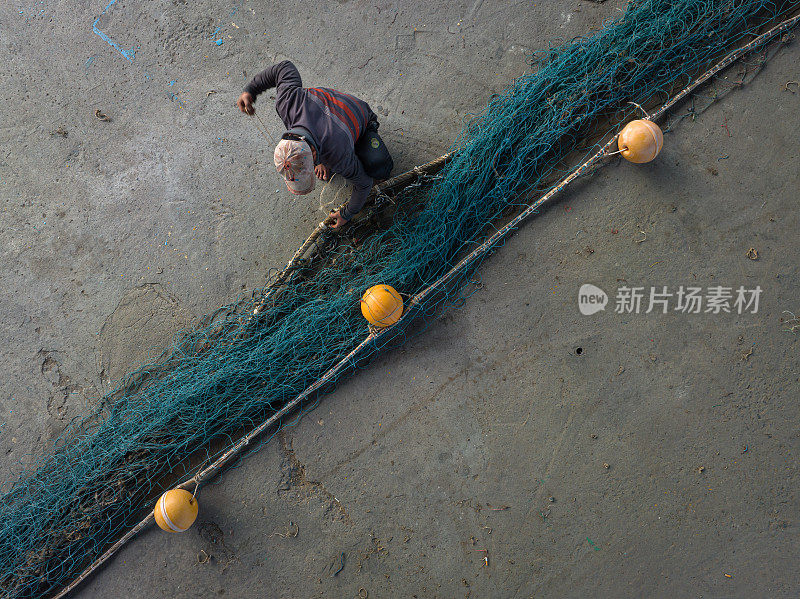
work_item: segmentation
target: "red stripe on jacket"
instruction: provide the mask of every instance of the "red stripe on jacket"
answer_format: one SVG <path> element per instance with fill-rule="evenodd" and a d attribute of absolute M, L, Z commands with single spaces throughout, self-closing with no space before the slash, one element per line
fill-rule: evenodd
<path fill-rule="evenodd" d="M 342 95 L 352 100 L 356 106 L 358 106 L 360 112 L 364 118 L 365 121 L 369 121 L 369 119 L 365 109 L 364 110 L 363 102 L 357 98 L 351 95 L 344 92 L 337 92 Z"/>
<path fill-rule="evenodd" d="M 326 103 L 335 115 L 346 124 L 351 131 L 354 141 L 358 140 L 360 135 L 360 128 L 357 119 L 351 110 L 344 103 L 337 99 L 332 94 L 321 88 L 309 88 L 309 91 L 314 92 L 315 95 L 322 94 L 323 100 L 327 99 Z M 340 107 L 344 112 L 344 114 L 332 106 L 330 104 Z"/>

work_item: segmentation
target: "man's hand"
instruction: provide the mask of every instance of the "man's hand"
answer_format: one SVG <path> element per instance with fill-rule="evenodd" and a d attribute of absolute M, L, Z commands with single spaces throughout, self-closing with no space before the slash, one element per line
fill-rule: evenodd
<path fill-rule="evenodd" d="M 329 172 L 326 166 L 321 164 L 317 164 L 314 169 L 316 176 L 320 179 L 324 181 L 328 181 L 329 177 Z"/>
<path fill-rule="evenodd" d="M 342 217 L 339 210 L 330 212 L 329 221 L 331 221 L 330 228 L 337 230 L 346 225 L 349 221 Z"/>
<path fill-rule="evenodd" d="M 242 112 L 251 116 L 255 114 L 255 110 L 253 105 L 254 99 L 252 95 L 248 92 L 243 92 L 240 96 L 237 101 L 237 106 Z"/>

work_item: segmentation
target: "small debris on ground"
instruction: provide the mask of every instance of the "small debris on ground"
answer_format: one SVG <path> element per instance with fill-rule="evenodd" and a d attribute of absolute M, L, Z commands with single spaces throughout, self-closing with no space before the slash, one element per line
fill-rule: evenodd
<path fill-rule="evenodd" d="M 271 534 L 268 538 L 272 538 L 274 536 L 278 536 L 284 538 L 294 538 L 298 536 L 299 532 L 299 527 L 295 522 L 290 521 L 284 533 L 281 533 L 276 531 Z"/>
<path fill-rule="evenodd" d="M 472 551 L 483 552 L 484 554 L 483 560 L 484 564 L 484 567 L 488 567 L 489 564 L 488 549 L 476 549 Z"/>
<path fill-rule="evenodd" d="M 340 563 L 339 567 L 333 574 L 334 577 L 338 576 L 339 573 L 344 569 L 345 565 L 345 552 L 342 552 L 339 559 Z"/>
<path fill-rule="evenodd" d="M 788 332 L 795 333 L 800 326 L 800 320 L 790 311 L 786 310 L 782 312 L 791 316 L 791 319 L 786 318 L 785 322 L 783 317 L 780 318 L 781 323 L 782 322 L 789 327 L 785 330 Z"/>

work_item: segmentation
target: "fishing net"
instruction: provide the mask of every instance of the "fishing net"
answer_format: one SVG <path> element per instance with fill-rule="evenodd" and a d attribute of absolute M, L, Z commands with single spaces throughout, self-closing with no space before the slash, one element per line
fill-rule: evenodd
<path fill-rule="evenodd" d="M 0 596 L 7 598 L 38 597 L 57 592 L 143 517 L 163 489 L 180 482 L 298 395 L 362 342 L 368 331 L 357 304 L 362 292 L 378 282 L 392 285 L 403 294 L 415 295 L 440 277 L 502 221 L 524 207 L 530 196 L 569 169 L 570 160 L 599 131 L 612 130 L 637 109 L 628 103 L 658 104 L 686 85 L 726 51 L 749 40 L 764 27 L 798 9 L 798 3 L 735 0 L 654 0 L 629 2 L 626 11 L 595 33 L 533 54 L 533 73 L 515 80 L 466 125 L 453 147 L 453 156 L 440 174 L 382 199 L 345 236 L 330 234 L 321 237 L 311 258 L 300 261 L 278 281 L 206 317 L 198 326 L 176 339 L 174 345 L 157 360 L 124 378 L 94 411 L 72 421 L 51 450 L 5 485 L 0 503 Z M 439 293 L 429 295 L 415 306 L 416 319 L 406 319 L 383 335 L 351 368 L 332 378 L 326 391 L 380 350 L 401 344 L 408 334 L 419 333 L 436 309 L 457 301 L 471 273 L 468 268 Z"/>

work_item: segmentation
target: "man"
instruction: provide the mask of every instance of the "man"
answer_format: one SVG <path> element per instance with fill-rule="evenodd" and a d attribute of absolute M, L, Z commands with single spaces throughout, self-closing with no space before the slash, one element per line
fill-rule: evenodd
<path fill-rule="evenodd" d="M 335 172 L 353 184 L 352 195 L 344 208 L 331 213 L 332 228 L 340 228 L 362 209 L 374 181 L 388 178 L 394 163 L 377 131 L 378 127 L 377 117 L 367 103 L 352 96 L 329 88 L 303 88 L 300 73 L 291 61 L 282 61 L 262 71 L 246 87 L 236 103 L 242 112 L 252 115 L 256 112 L 253 105 L 258 95 L 268 89 L 276 87 L 276 110 L 287 129 L 274 151 L 275 166 L 285 179 L 288 190 L 296 194 L 308 194 L 314 189 L 314 176 L 327 181 Z"/>

